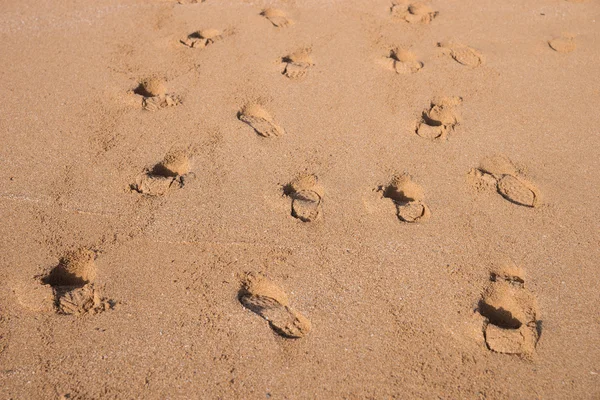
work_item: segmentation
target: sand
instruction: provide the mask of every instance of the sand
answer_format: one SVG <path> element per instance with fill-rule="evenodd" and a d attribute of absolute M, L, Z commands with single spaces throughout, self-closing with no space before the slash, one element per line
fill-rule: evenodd
<path fill-rule="evenodd" d="M 330 1 L 154 0 L 6 1 L 0 12 L 0 140 L 0 398 L 7 399 L 413 399 L 599 399 L 600 324 L 598 287 L 600 250 L 600 79 L 600 5 L 599 1 L 533 0 Z"/>

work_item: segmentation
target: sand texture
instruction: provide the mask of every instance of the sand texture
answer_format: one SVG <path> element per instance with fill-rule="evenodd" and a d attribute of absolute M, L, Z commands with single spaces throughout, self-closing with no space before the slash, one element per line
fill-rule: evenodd
<path fill-rule="evenodd" d="M 0 14 L 0 399 L 600 399 L 600 110 L 600 0 L 41 0 L 4 0 Z"/>

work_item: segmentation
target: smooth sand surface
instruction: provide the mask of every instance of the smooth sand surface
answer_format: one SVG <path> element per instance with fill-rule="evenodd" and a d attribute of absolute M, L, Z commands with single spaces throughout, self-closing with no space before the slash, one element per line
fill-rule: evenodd
<path fill-rule="evenodd" d="M 600 347 L 599 292 L 600 228 L 600 3 L 596 0 L 433 0 L 429 2 L 374 0 L 189 1 L 143 0 L 3 1 L 0 13 L 0 399 L 415 399 L 599 399 Z"/>

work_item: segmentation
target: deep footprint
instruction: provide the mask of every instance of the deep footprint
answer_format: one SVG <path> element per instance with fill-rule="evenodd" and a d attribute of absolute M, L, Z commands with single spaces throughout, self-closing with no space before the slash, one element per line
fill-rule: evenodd
<path fill-rule="evenodd" d="M 210 45 L 223 39 L 223 34 L 220 30 L 214 29 L 206 29 L 204 30 L 200 30 L 192 33 L 185 38 L 180 41 L 184 45 L 191 48 L 204 48 Z"/>
<path fill-rule="evenodd" d="M 438 42 L 438 47 L 442 48 L 448 55 L 456 61 L 461 64 L 472 68 L 476 68 L 483 64 L 483 56 L 476 50 L 470 47 L 463 45 L 459 43 L 447 42 Z"/>
<path fill-rule="evenodd" d="M 309 174 L 302 174 L 284 187 L 284 194 L 288 196 L 292 199 L 291 215 L 296 218 L 304 222 L 311 222 L 316 220 L 320 217 L 321 213 L 322 194 L 323 190 L 318 184 L 318 179 L 315 175 Z"/>
<path fill-rule="evenodd" d="M 244 122 L 254 129 L 257 134 L 263 137 L 275 137 L 283 135 L 285 132 L 274 120 L 272 116 L 260 105 L 252 103 L 245 106 L 242 109 L 238 114 L 238 119 L 243 122 Z"/>
<path fill-rule="evenodd" d="M 47 276 L 42 279 L 42 283 L 49 285 L 53 288 L 55 307 L 58 313 L 70 315 L 79 315 L 89 313 L 93 314 L 112 308 L 112 302 L 101 298 L 99 293 L 94 284 L 96 277 L 96 267 L 94 261 L 96 256 L 93 251 L 86 249 L 81 249 L 67 253 L 62 259 L 57 266 L 53 268 Z"/>
<path fill-rule="evenodd" d="M 163 108 L 179 105 L 180 101 L 175 95 L 169 94 L 168 95 L 165 83 L 160 78 L 152 77 L 140 81 L 137 87 L 133 91 L 134 94 L 142 96 L 142 109 L 149 111 L 157 111 Z"/>
<path fill-rule="evenodd" d="M 305 77 L 308 72 L 309 68 L 313 66 L 314 64 L 310 55 L 311 51 L 310 49 L 302 49 L 282 58 L 281 60 L 283 67 L 282 74 L 287 77 L 291 79 L 299 79 Z"/>
<path fill-rule="evenodd" d="M 284 337 L 289 338 L 301 338 L 307 335 L 311 329 L 311 324 L 308 319 L 289 305 L 289 300 L 286 293 L 277 285 L 263 275 L 251 273 L 247 277 L 239 294 L 239 300 L 245 307 L 264 318 L 275 332 Z"/>
<path fill-rule="evenodd" d="M 285 13 L 281 10 L 273 8 L 265 8 L 260 14 L 271 22 L 273 26 L 280 28 L 286 27 L 292 25 L 293 21 L 287 17 Z"/>
<path fill-rule="evenodd" d="M 506 354 L 514 354 L 528 357 L 533 354 L 541 332 L 541 323 L 538 319 L 537 305 L 534 296 L 525 288 L 522 272 L 513 267 L 498 273 L 491 273 L 490 282 L 486 288 L 478 305 L 478 311 L 485 319 L 483 330 L 484 337 L 487 347 L 494 352 Z"/>
<path fill-rule="evenodd" d="M 462 102 L 462 97 L 439 97 L 432 100 L 429 108 L 424 110 L 422 113 L 421 119 L 417 122 L 415 131 L 418 136 L 431 140 L 446 140 L 450 134 L 454 132 L 462 120 L 457 108 Z"/>
<path fill-rule="evenodd" d="M 379 188 L 385 198 L 391 199 L 396 206 L 398 219 L 404 222 L 413 223 L 424 222 L 430 218 L 431 214 L 429 207 L 424 202 L 424 192 L 422 187 L 413 181 L 411 177 L 407 174 L 404 174 L 394 177 L 390 183 L 384 187 Z"/>
<path fill-rule="evenodd" d="M 161 162 L 146 170 L 136 178 L 136 182 L 130 185 L 130 190 L 143 194 L 153 196 L 163 196 L 174 190 L 184 187 L 187 181 L 194 177 L 194 173 L 190 172 L 191 168 L 189 157 L 185 151 L 176 150 L 169 152 Z"/>
<path fill-rule="evenodd" d="M 408 0 L 398 0 L 393 3 L 390 10 L 393 17 L 403 20 L 409 23 L 419 23 L 428 24 L 439 14 L 426 4 L 422 2 L 411 2 Z"/>
<path fill-rule="evenodd" d="M 388 56 L 384 58 L 384 65 L 389 69 L 394 71 L 398 74 L 412 74 L 417 72 L 422 69 L 424 65 L 423 62 L 417 60 L 416 56 L 411 52 L 407 50 L 400 48 L 395 48 L 390 51 Z"/>
<path fill-rule="evenodd" d="M 481 187 L 494 186 L 497 192 L 504 198 L 512 203 L 523 206 L 530 207 L 538 207 L 541 203 L 541 195 L 539 189 L 532 183 L 521 175 L 515 165 L 506 156 L 500 155 L 497 155 L 485 158 L 480 162 L 479 168 L 473 169 L 469 172 L 469 177 L 475 186 Z"/>

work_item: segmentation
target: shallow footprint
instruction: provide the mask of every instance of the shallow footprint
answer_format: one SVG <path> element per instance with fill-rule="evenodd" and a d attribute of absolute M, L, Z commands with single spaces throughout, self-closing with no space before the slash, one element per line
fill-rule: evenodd
<path fill-rule="evenodd" d="M 432 100 L 429 108 L 424 110 L 422 114 L 421 120 L 417 122 L 415 131 L 418 136 L 431 140 L 442 140 L 446 139 L 450 133 L 455 131 L 456 127 L 462 120 L 457 108 L 462 102 L 462 97 L 437 97 Z"/>
<path fill-rule="evenodd" d="M 137 87 L 133 91 L 134 94 L 142 96 L 142 109 L 150 111 L 156 111 L 163 108 L 179 105 L 180 101 L 176 96 L 167 93 L 166 85 L 163 80 L 155 77 L 151 77 L 140 81 Z"/>
<path fill-rule="evenodd" d="M 410 23 L 430 23 L 438 14 L 438 12 L 434 10 L 426 4 L 422 2 L 411 2 L 407 0 L 394 1 L 390 9 L 392 16 L 403 20 Z"/>
<path fill-rule="evenodd" d="M 307 335 L 311 329 L 311 324 L 308 319 L 289 305 L 289 300 L 286 293 L 277 285 L 269 279 L 262 275 L 252 273 L 247 276 L 239 295 L 240 302 L 246 307 L 268 321 L 272 329 L 280 335 L 287 338 L 301 338 Z"/>
<path fill-rule="evenodd" d="M 165 158 L 159 163 L 150 168 L 145 169 L 145 171 L 137 177 L 135 183 L 130 185 L 130 190 L 143 194 L 154 196 L 162 196 L 176 189 L 182 188 L 188 180 L 195 176 L 190 171 L 191 167 L 188 155 L 185 151 L 179 150 L 175 150 L 166 154 Z"/>
<path fill-rule="evenodd" d="M 220 30 L 214 29 L 206 29 L 194 32 L 189 35 L 184 39 L 180 40 L 181 43 L 188 47 L 193 48 L 204 48 L 218 41 L 222 40 L 223 34 Z"/>
<path fill-rule="evenodd" d="M 277 124 L 276 124 L 272 116 L 261 106 L 255 103 L 245 105 L 238 114 L 238 119 L 243 122 L 244 122 L 254 129 L 256 133 L 263 137 L 275 137 L 283 135 L 286 131 Z"/>
<path fill-rule="evenodd" d="M 399 48 L 395 48 L 390 51 L 388 56 L 384 58 L 383 63 L 385 65 L 391 70 L 395 71 L 398 74 L 410 74 L 418 72 L 424 66 L 423 62 L 418 61 L 413 53 L 405 49 Z"/>
<path fill-rule="evenodd" d="M 495 272 L 490 275 L 490 282 L 484 291 L 478 305 L 478 311 L 485 319 L 483 330 L 484 337 L 487 347 L 491 350 L 498 353 L 519 355 L 527 357 L 533 354 L 540 335 L 541 323 L 538 319 L 538 310 L 534 296 L 525 288 L 522 270 L 515 267 L 509 267 L 499 272 Z"/>
<path fill-rule="evenodd" d="M 293 21 L 287 17 L 285 13 L 281 10 L 273 8 L 266 8 L 259 14 L 266 18 L 276 27 L 286 27 L 294 23 Z"/>
<path fill-rule="evenodd" d="M 101 298 L 99 293 L 94 284 L 96 276 L 96 267 L 94 262 L 96 255 L 93 251 L 86 249 L 80 249 L 75 251 L 69 252 L 61 259 L 58 265 L 51 270 L 49 274 L 42 279 L 42 283 L 49 285 L 53 288 L 54 294 L 55 307 L 59 313 L 64 314 L 79 315 L 89 313 L 95 313 L 106 310 L 111 308 L 111 302 Z"/>
<path fill-rule="evenodd" d="M 478 187 L 494 186 L 499 194 L 507 200 L 515 204 L 530 207 L 536 207 L 540 205 L 541 197 L 539 190 L 533 183 L 522 177 L 517 168 L 507 156 L 499 155 L 484 158 L 480 163 L 479 168 L 469 171 L 469 177 L 473 184 Z"/>
<path fill-rule="evenodd" d="M 291 215 L 296 218 L 304 222 L 311 222 L 317 220 L 321 214 L 322 189 L 318 184 L 318 179 L 316 175 L 308 174 L 302 174 L 295 178 L 294 180 L 284 187 L 284 193 L 292 199 Z"/>
<path fill-rule="evenodd" d="M 572 36 L 563 36 L 552 39 L 548 41 L 548 45 L 554 50 L 560 53 L 570 53 L 576 49 L 576 44 Z"/>
<path fill-rule="evenodd" d="M 419 184 L 415 183 L 408 174 L 403 174 L 398 176 L 393 177 L 392 181 L 387 186 L 379 188 L 385 198 L 391 199 L 396 206 L 397 212 L 397 216 L 401 221 L 410 223 L 423 222 L 429 219 L 431 215 L 430 209 L 424 202 L 424 190 Z"/>
<path fill-rule="evenodd" d="M 483 56 L 476 50 L 470 47 L 458 43 L 448 42 L 439 42 L 438 46 L 447 52 L 454 60 L 463 65 L 473 68 L 479 67 L 483 62 Z"/>
<path fill-rule="evenodd" d="M 310 55 L 311 50 L 307 48 L 295 52 L 289 55 L 282 58 L 281 61 L 283 65 L 283 69 L 282 74 L 287 77 L 291 79 L 299 79 L 304 77 L 308 72 L 309 68 L 313 66 L 314 64 Z"/>

